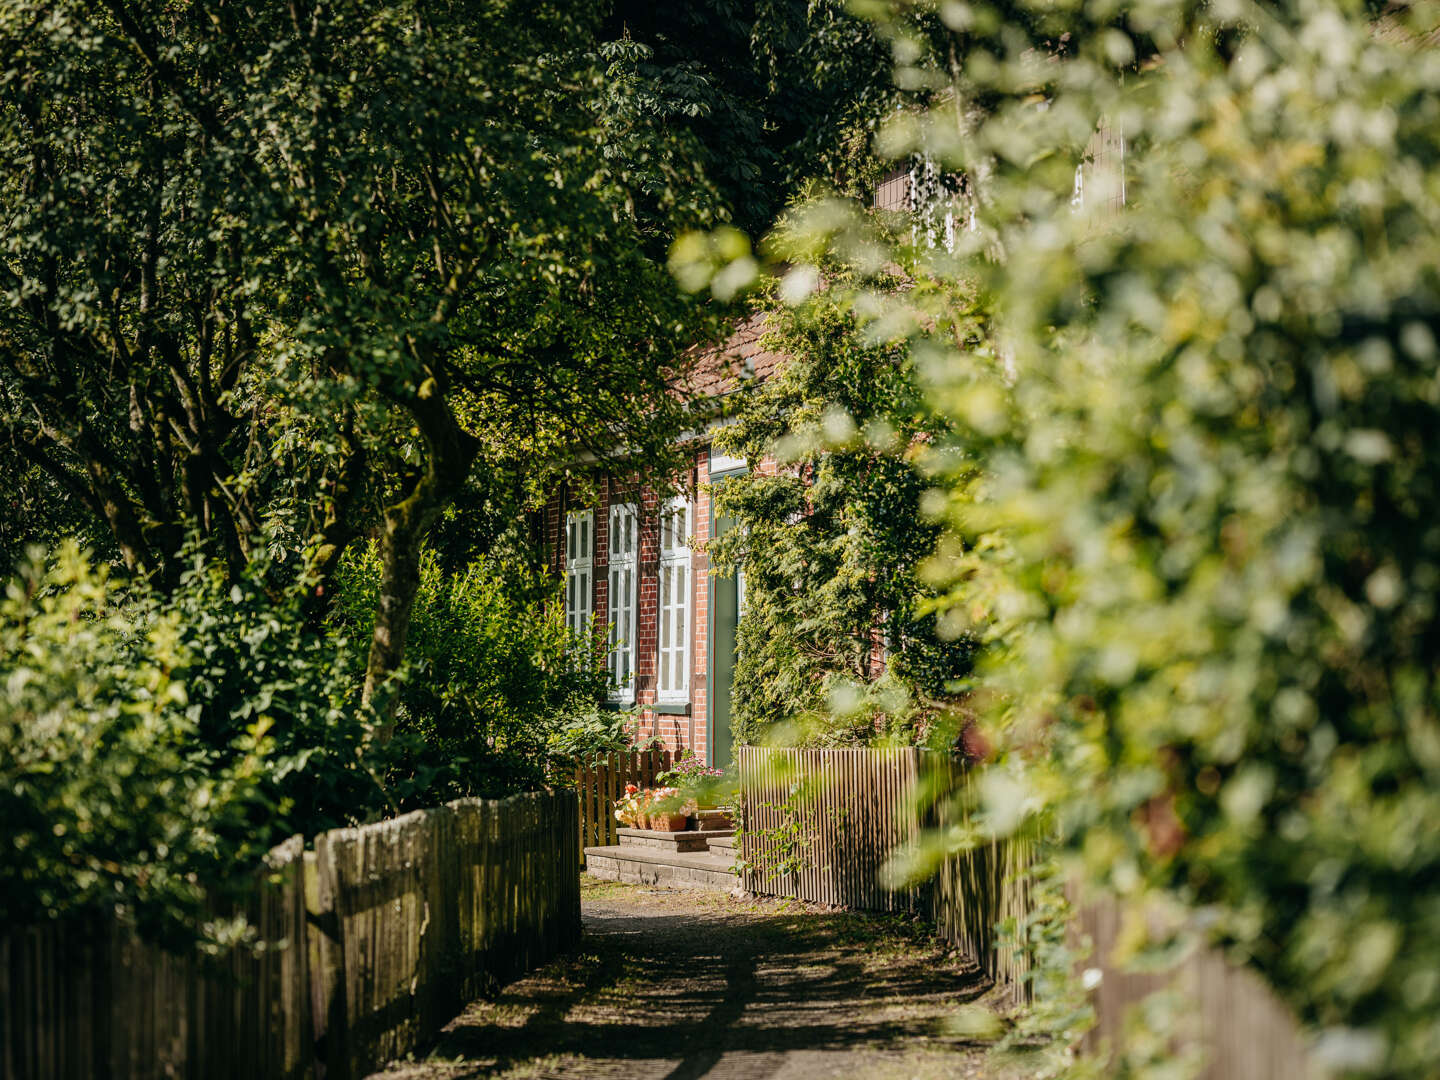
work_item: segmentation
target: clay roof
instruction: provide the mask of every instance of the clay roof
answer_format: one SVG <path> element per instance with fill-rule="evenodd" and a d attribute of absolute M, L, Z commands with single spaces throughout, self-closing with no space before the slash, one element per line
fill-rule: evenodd
<path fill-rule="evenodd" d="M 680 387 L 687 396 L 695 398 L 716 398 L 732 392 L 745 383 L 763 381 L 776 372 L 788 359 L 785 354 L 763 348 L 760 342 L 771 329 L 768 312 L 761 311 L 753 314 L 739 323 L 723 343 L 699 349 Z"/>

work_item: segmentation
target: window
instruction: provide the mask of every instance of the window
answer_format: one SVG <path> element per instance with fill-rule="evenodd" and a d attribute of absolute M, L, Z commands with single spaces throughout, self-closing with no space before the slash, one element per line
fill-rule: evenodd
<path fill-rule="evenodd" d="M 593 609 L 593 549 L 594 545 L 593 510 L 568 512 L 566 519 L 566 555 L 565 604 L 566 626 L 575 633 L 584 634 L 588 629 Z"/>
<path fill-rule="evenodd" d="M 611 680 L 617 688 L 612 694 L 613 699 L 626 704 L 634 701 L 634 647 L 636 639 L 636 618 L 638 571 L 638 516 L 635 504 L 611 505 L 609 513 L 608 584 L 609 667 Z"/>
<path fill-rule="evenodd" d="M 744 470 L 747 466 L 746 458 L 729 455 L 717 450 L 712 446 L 709 452 L 709 474 L 712 478 L 722 474 Z"/>
<path fill-rule="evenodd" d="M 691 553 L 689 543 L 692 527 L 692 507 L 686 498 L 668 500 L 662 509 L 660 520 L 659 604 L 657 700 L 662 703 L 684 703 L 690 699 L 688 687 Z"/>

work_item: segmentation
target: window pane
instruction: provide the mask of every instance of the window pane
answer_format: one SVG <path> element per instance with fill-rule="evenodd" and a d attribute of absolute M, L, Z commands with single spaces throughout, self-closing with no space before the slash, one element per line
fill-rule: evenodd
<path fill-rule="evenodd" d="M 661 616 L 659 629 L 660 639 L 660 646 L 662 650 L 668 648 L 669 638 L 669 627 L 665 616 L 666 608 L 670 601 L 669 579 L 671 572 L 671 567 L 662 567 L 660 575 L 659 601 Z"/>
<path fill-rule="evenodd" d="M 672 640 L 677 650 L 683 650 L 686 638 L 686 605 L 678 598 L 673 610 L 674 627 Z M 677 580 L 683 576 L 677 571 Z"/>

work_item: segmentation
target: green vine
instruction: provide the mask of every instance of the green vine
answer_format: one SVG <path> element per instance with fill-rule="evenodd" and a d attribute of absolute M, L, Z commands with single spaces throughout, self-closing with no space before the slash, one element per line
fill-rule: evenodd
<path fill-rule="evenodd" d="M 737 855 L 736 870 L 760 872 L 766 882 L 795 875 L 806 869 L 829 870 L 829 865 L 816 866 L 814 853 L 822 832 L 822 822 L 829 826 L 825 831 L 834 836 L 843 837 L 848 829 L 850 813 L 846 807 L 822 807 L 815 804 L 803 780 L 790 785 L 786 798 L 781 803 L 763 802 L 755 804 L 758 809 L 777 811 L 781 816 L 781 825 L 769 828 L 753 828 L 748 825 L 748 808 L 742 806 L 737 817 L 737 842 L 746 836 L 755 836 L 760 842 L 753 861 Z"/>

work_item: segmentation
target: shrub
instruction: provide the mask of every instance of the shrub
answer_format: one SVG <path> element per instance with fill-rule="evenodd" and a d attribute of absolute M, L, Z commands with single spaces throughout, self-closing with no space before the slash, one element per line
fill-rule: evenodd
<path fill-rule="evenodd" d="M 278 838 L 364 822 L 396 811 L 412 797 L 412 779 L 392 766 L 406 756 L 405 744 L 381 745 L 373 737 L 377 717 L 361 703 L 356 667 L 364 662 L 359 644 L 316 624 L 306 607 L 306 583 L 295 580 L 293 567 L 275 562 L 262 550 L 232 585 L 222 567 L 194 555 L 176 590 L 162 597 L 131 589 L 147 619 L 173 619 L 187 662 L 183 673 L 195 737 L 188 751 L 199 760 L 224 768 L 237 758 L 249 729 L 263 725 L 267 749 L 260 781 L 269 806 L 263 821 L 254 823 Z"/>
<path fill-rule="evenodd" d="M 632 732 L 636 718 L 633 710 L 604 710 L 596 707 L 589 711 L 559 720 L 553 727 L 549 735 L 548 748 L 552 757 L 566 763 L 577 757 L 588 757 L 605 754 L 627 752 L 632 746 Z"/>
<path fill-rule="evenodd" d="M 267 721 L 261 716 L 232 739 L 222 764 L 200 752 L 200 719 L 187 691 L 186 674 L 193 662 L 177 613 L 126 608 L 102 570 L 93 569 L 75 545 L 65 545 L 50 563 L 37 549 L 22 563 L 0 602 L 0 876 L 0 920 L 11 926 L 98 910 L 130 916 L 145 933 L 193 934 L 206 887 L 258 857 L 268 845 L 267 834 L 251 825 L 268 810 L 262 782 Z"/>
<path fill-rule="evenodd" d="M 497 795 L 541 785 L 552 743 L 576 718 L 593 715 L 608 686 L 604 655 L 597 639 L 577 639 L 565 625 L 554 582 L 517 562 L 477 561 L 459 573 L 445 574 L 431 553 L 424 557 L 407 648 L 408 670 L 398 686 L 397 736 L 407 757 L 391 771 L 392 782 L 408 784 L 404 796 L 411 805 L 470 795 Z M 348 555 L 341 571 L 337 624 L 358 640 L 367 640 L 373 625 L 379 564 L 374 546 Z"/>

